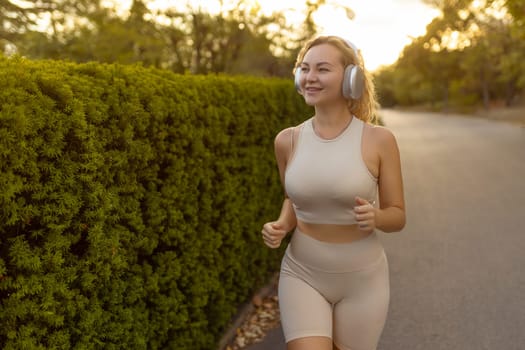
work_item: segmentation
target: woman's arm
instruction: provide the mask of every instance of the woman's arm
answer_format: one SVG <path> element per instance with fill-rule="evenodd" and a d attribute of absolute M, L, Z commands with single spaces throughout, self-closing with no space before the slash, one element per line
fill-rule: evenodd
<path fill-rule="evenodd" d="M 281 131 L 276 137 L 274 143 L 274 149 L 282 186 L 285 192 L 285 196 L 279 217 L 276 221 L 269 222 L 264 225 L 262 231 L 263 239 L 266 245 L 272 248 L 277 248 L 288 232 L 292 231 L 295 227 L 297 223 L 295 213 L 291 201 L 287 196 L 284 187 L 284 179 L 287 163 L 292 151 L 292 133 L 294 132 L 294 128 L 288 128 Z"/>
<path fill-rule="evenodd" d="M 375 219 L 377 228 L 385 232 L 393 232 L 400 231 L 404 227 L 406 222 L 404 197 L 400 155 L 398 146 L 395 137 L 387 128 L 374 128 L 374 138 L 378 141 L 379 157 L 380 162 L 378 184 L 380 208 L 376 212 Z"/>
<path fill-rule="evenodd" d="M 283 188 L 285 199 L 284 199 L 280 215 L 277 221 L 283 224 L 288 231 L 288 232 L 294 229 L 297 223 L 291 200 L 288 198 L 285 187 L 285 173 L 288 161 L 290 159 L 292 151 L 294 139 L 298 139 L 293 134 L 296 128 L 287 128 L 280 132 L 276 137 L 274 143 L 274 149 L 281 182 Z"/>

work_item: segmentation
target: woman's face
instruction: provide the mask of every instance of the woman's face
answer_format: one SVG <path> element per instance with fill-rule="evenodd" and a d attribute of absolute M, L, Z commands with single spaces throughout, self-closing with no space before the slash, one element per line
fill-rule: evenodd
<path fill-rule="evenodd" d="M 344 70 L 341 54 L 337 48 L 329 44 L 321 44 L 311 48 L 307 51 L 299 68 L 301 69 L 300 84 L 301 90 L 307 104 L 319 106 L 327 104 L 331 104 L 337 101 L 342 101 L 346 103 L 342 94 L 342 82 Z"/>

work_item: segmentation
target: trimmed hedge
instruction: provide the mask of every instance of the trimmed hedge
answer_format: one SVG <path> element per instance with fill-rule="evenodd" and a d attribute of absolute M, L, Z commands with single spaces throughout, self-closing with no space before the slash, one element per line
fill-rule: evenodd
<path fill-rule="evenodd" d="M 266 249 L 260 237 L 261 224 L 278 216 L 282 194 L 273 152 L 273 139 L 280 129 L 298 122 L 311 112 L 288 80 L 243 77 L 175 75 L 171 72 L 134 66 L 70 63 L 59 61 L 31 61 L 20 58 L 0 58 L 0 349 L 213 349 L 239 306 L 277 270 L 281 251 Z"/>

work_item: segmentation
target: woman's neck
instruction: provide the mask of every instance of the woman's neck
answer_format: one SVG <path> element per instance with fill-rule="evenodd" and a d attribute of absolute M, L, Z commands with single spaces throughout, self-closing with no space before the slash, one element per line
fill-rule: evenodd
<path fill-rule="evenodd" d="M 313 122 L 313 126 L 315 131 L 320 137 L 330 139 L 335 137 L 347 128 L 353 117 L 346 105 L 343 106 L 335 105 L 334 106 L 322 107 L 316 106 Z"/>
<path fill-rule="evenodd" d="M 333 128 L 337 128 L 342 125 L 347 125 L 350 120 L 351 120 L 352 116 L 346 104 L 338 104 L 330 106 L 315 106 L 315 115 L 314 117 L 317 125 L 320 127 L 332 129 Z"/>

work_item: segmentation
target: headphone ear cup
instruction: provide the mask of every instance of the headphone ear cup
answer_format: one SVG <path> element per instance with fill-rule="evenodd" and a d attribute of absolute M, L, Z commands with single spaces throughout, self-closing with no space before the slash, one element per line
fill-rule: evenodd
<path fill-rule="evenodd" d="M 342 89 L 342 93 L 345 98 L 350 99 L 356 99 L 360 98 L 363 92 L 365 79 L 363 70 L 359 66 L 355 65 L 348 65 L 345 69 L 343 82 Z"/>
<path fill-rule="evenodd" d="M 296 90 L 301 94 L 302 94 L 300 83 L 301 75 L 301 68 L 299 67 L 297 67 L 294 74 L 294 82 Z"/>

